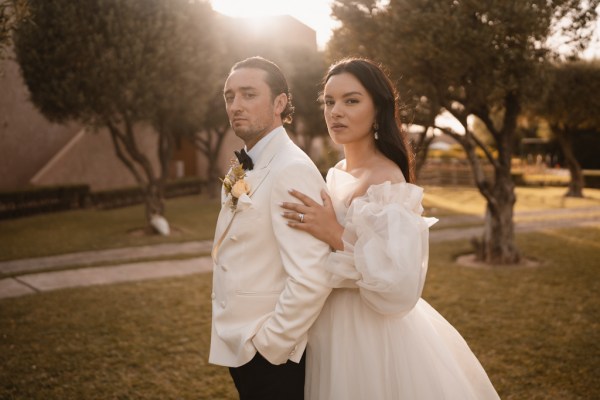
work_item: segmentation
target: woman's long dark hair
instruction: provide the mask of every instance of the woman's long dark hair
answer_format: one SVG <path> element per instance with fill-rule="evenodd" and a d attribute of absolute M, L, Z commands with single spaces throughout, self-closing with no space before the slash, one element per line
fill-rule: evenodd
<path fill-rule="evenodd" d="M 376 147 L 388 158 L 399 166 L 407 182 L 414 183 L 413 161 L 414 157 L 408 139 L 408 135 L 404 130 L 400 121 L 399 96 L 391 80 L 380 66 L 368 59 L 348 58 L 333 64 L 328 71 L 323 81 L 323 85 L 333 76 L 346 72 L 351 74 L 359 80 L 372 97 L 376 110 L 376 120 L 378 127 L 378 140 L 375 140 Z"/>

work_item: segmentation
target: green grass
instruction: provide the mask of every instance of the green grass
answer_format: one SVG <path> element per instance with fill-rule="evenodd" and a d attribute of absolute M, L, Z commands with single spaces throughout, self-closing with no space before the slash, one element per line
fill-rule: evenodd
<path fill-rule="evenodd" d="M 56 291 L 0 301 L 0 399 L 235 399 L 235 392 L 226 368 L 207 365 L 210 333 L 210 274 L 183 278 Z M 519 235 L 517 241 L 523 253 L 541 263 L 540 267 L 478 268 L 460 267 L 453 262 L 456 256 L 471 251 L 467 241 L 432 244 L 430 266 L 424 297 L 460 331 L 484 366 L 503 400 L 560 400 L 600 398 L 600 387 L 597 373 L 600 369 L 600 345 L 598 341 L 600 306 L 597 258 L 600 240 L 600 228 L 580 228 Z"/>
<path fill-rule="evenodd" d="M 167 200 L 167 215 L 173 232 L 169 237 L 139 234 L 145 230 L 144 209 L 141 205 L 111 210 L 98 210 L 94 209 L 45 214 L 10 220 L 0 221 L 0 260 L 6 260 L 53 255 L 82 251 L 125 247 L 197 240 L 212 240 L 217 216 L 220 205 L 218 201 L 199 196 L 190 196 Z"/>

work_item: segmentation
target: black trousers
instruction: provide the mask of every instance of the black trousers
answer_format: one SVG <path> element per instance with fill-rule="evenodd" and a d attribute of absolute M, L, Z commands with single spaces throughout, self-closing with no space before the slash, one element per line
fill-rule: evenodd
<path fill-rule="evenodd" d="M 240 396 L 240 400 L 304 400 L 305 367 L 305 353 L 298 364 L 288 360 L 287 364 L 273 365 L 257 352 L 256 356 L 246 364 L 242 366 L 229 369 L 234 382 Z"/>

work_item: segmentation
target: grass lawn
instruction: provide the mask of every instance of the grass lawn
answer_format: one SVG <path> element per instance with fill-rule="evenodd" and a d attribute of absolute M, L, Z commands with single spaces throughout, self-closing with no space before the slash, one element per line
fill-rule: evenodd
<path fill-rule="evenodd" d="M 191 277 L 58 291 L 0 301 L 0 399 L 235 399 L 235 392 L 226 369 L 207 364 L 210 329 L 210 274 Z M 472 251 L 468 241 L 437 243 L 431 247 L 430 269 L 424 295 L 463 335 L 483 364 L 503 399 L 600 399 L 600 344 L 598 340 L 600 309 L 597 257 L 600 249 L 600 228 L 585 228 L 518 235 L 518 246 L 527 257 L 537 259 L 542 265 L 536 268 L 477 269 L 454 265 L 455 256 Z M 167 215 L 174 230 L 171 237 L 136 235 L 144 226 L 142 206 L 105 211 L 85 210 L 41 215 L 0 222 L 0 260 L 4 260 L 90 250 L 181 241 L 212 239 L 219 204 L 198 195 L 168 200 Z M 427 187 L 424 204 L 428 215 L 442 217 L 455 214 L 482 215 L 485 203 L 476 189 Z M 588 207 L 600 205 L 600 190 L 585 189 L 586 199 L 563 199 L 565 188 L 517 188 L 517 211 Z"/>
<path fill-rule="evenodd" d="M 215 222 L 221 205 L 217 200 L 211 200 L 201 196 L 190 196 L 166 200 L 167 214 L 173 232 L 169 237 L 139 234 L 145 229 L 144 210 L 142 205 L 109 210 L 99 210 L 93 209 L 44 214 L 16 219 L 0 221 L 0 261 L 7 260 L 61 254 L 80 251 L 115 248 L 163 243 L 213 239 Z"/>
<path fill-rule="evenodd" d="M 517 187 L 515 191 L 517 199 L 514 210 L 517 212 L 521 211 L 544 210 L 568 208 L 582 208 L 600 206 L 600 189 L 594 189 L 588 188 L 584 189 L 585 198 L 568 198 L 564 197 L 567 188 L 561 187 Z M 438 208 L 446 213 L 450 212 L 475 215 L 484 215 L 486 201 L 476 188 L 464 187 L 440 187 L 432 186 L 425 188 L 425 195 L 424 206 L 430 208 Z"/>
<path fill-rule="evenodd" d="M 143 207 L 141 205 L 111 210 L 98 210 L 92 209 L 46 214 L 17 219 L 0 221 L 0 261 L 68 253 L 72 252 L 195 240 L 212 240 L 217 216 L 220 206 L 217 200 L 210 200 L 201 196 L 189 196 L 167 200 L 167 215 L 174 232 L 170 237 L 142 235 L 138 234 L 144 227 Z M 426 187 L 424 205 L 428 216 L 442 217 L 456 214 L 477 215 L 482 216 L 485 208 L 484 199 L 475 188 Z M 585 189 L 586 199 L 563 198 L 565 188 L 518 188 L 516 191 L 518 199 L 515 210 L 524 211 L 535 209 L 583 208 L 600 205 L 600 189 Z M 455 225 L 451 227 L 469 226 L 473 223 Z M 442 224 L 436 224 L 433 229 L 439 229 Z"/>
<path fill-rule="evenodd" d="M 0 300 L 0 399 L 236 399 L 227 369 L 207 364 L 210 329 L 210 294 L 211 276 L 207 274 L 183 278 L 66 290 Z M 600 344 L 598 340 L 600 307 L 597 255 L 600 241 L 600 228 L 579 228 L 518 235 L 518 243 L 523 252 L 539 261 L 541 266 L 534 268 L 480 269 L 456 266 L 453 261 L 457 255 L 471 251 L 467 241 L 432 244 L 430 266 L 424 297 L 461 332 L 488 372 L 502 399 L 558 399 L 600 399 Z"/>

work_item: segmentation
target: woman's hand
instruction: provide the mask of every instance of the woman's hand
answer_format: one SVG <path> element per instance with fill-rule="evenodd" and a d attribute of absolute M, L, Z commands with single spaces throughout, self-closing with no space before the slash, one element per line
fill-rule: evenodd
<path fill-rule="evenodd" d="M 338 222 L 329 195 L 323 190 L 321 191 L 322 205 L 316 202 L 308 196 L 298 191 L 291 189 L 290 194 L 302 202 L 302 204 L 285 202 L 280 205 L 286 210 L 282 214 L 288 221 L 288 225 L 293 228 L 307 232 L 316 238 L 328 244 L 335 250 L 343 250 L 343 245 L 342 236 L 344 229 Z"/>

